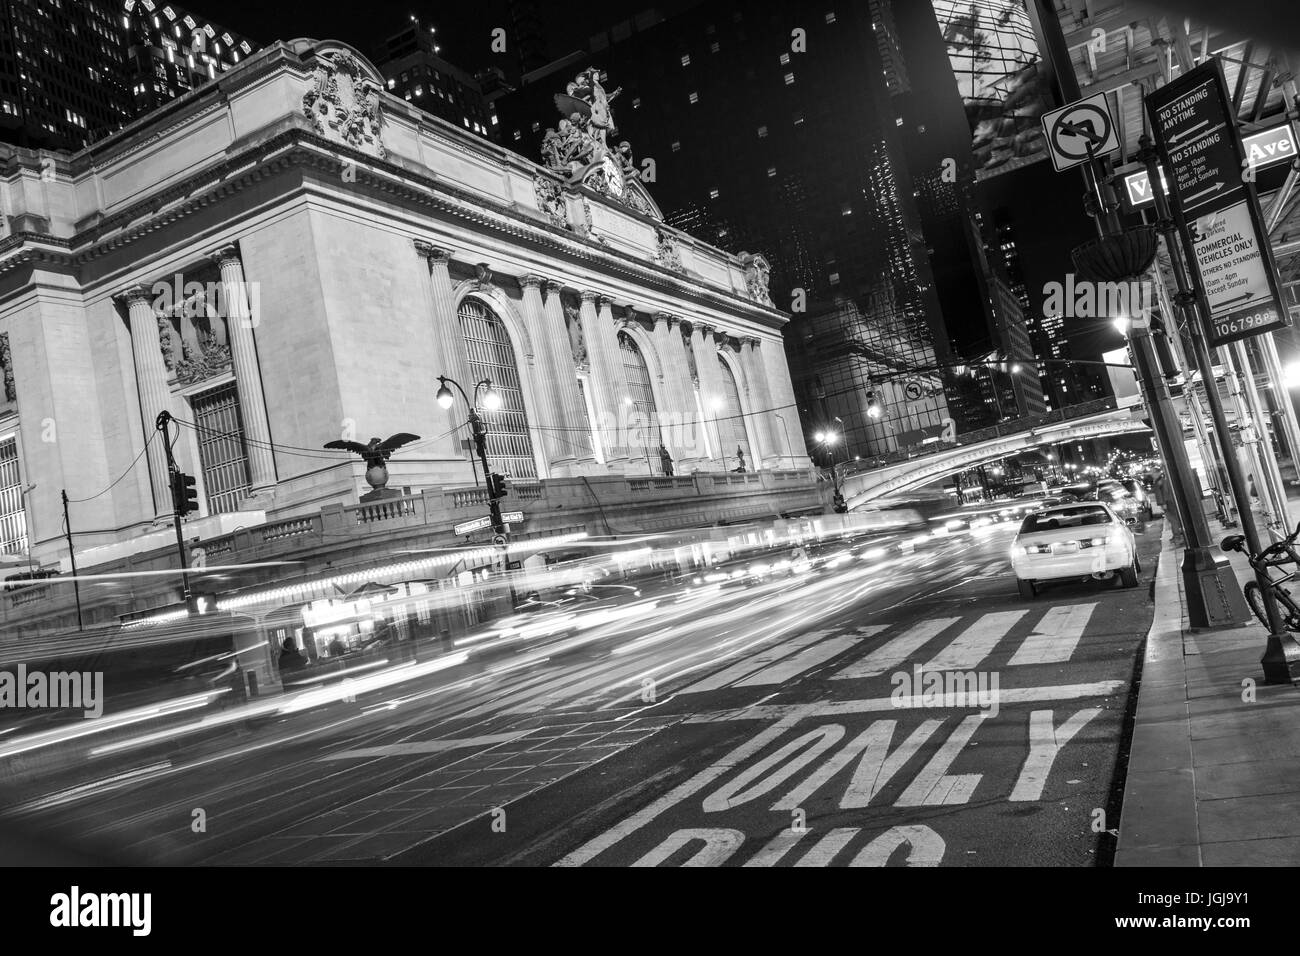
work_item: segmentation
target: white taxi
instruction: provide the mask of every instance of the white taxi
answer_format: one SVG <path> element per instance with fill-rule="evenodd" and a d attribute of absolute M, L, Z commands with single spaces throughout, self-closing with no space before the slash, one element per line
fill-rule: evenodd
<path fill-rule="evenodd" d="M 1140 570 L 1135 535 L 1109 504 L 1098 502 L 1079 502 L 1059 505 L 1029 514 L 1024 520 L 1011 548 L 1011 560 L 1021 598 L 1031 599 L 1036 595 L 1038 584 L 1053 580 L 1091 578 L 1106 581 L 1118 577 L 1123 588 L 1137 587 Z"/>

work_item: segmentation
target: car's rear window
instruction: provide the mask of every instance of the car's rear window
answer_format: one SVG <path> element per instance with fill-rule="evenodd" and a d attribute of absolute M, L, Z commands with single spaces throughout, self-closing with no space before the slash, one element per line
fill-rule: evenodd
<path fill-rule="evenodd" d="M 1095 506 L 1082 506 L 1032 514 L 1026 517 L 1020 528 L 1022 534 L 1067 528 L 1110 523 L 1112 519 L 1109 513 L 1103 508 Z"/>

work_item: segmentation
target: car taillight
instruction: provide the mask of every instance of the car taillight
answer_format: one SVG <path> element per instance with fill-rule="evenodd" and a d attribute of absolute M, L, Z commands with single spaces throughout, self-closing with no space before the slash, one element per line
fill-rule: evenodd
<path fill-rule="evenodd" d="M 1081 548 L 1096 547 L 1101 547 L 1106 545 L 1109 541 L 1108 537 L 1102 536 L 1082 539 L 1078 542 Z"/>
<path fill-rule="evenodd" d="M 1033 544 L 1025 546 L 1025 554 L 1045 554 L 1051 552 L 1051 546 L 1046 544 Z"/>

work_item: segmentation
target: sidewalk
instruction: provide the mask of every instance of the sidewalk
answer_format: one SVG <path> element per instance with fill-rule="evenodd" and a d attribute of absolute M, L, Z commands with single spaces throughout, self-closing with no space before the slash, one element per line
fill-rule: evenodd
<path fill-rule="evenodd" d="M 1187 621 L 1180 569 L 1181 553 L 1175 549 L 1166 523 L 1155 587 L 1155 614 L 1146 644 L 1115 858 L 1115 866 L 1279 866 L 1300 864 L 1300 687 L 1265 685 L 1259 660 L 1265 648 L 1266 630 L 1254 620 L 1240 627 L 1192 634 Z M 1241 584 L 1252 576 L 1243 555 L 1233 554 L 1229 558 Z M 1217 521 L 1210 522 L 1216 543 L 1227 533 Z"/>

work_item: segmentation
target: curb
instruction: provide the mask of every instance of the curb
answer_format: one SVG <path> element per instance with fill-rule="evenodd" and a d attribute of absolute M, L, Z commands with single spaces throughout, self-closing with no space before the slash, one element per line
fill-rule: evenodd
<path fill-rule="evenodd" d="M 1155 583 L 1153 620 L 1144 647 L 1144 656 L 1114 861 L 1116 867 L 1147 866 L 1202 866 L 1187 694 L 1187 677 L 1182 638 L 1186 624 L 1181 591 L 1182 585 L 1170 528 L 1165 523 Z"/>

